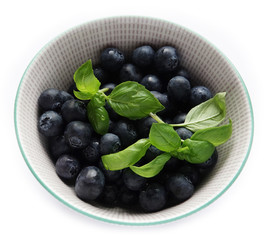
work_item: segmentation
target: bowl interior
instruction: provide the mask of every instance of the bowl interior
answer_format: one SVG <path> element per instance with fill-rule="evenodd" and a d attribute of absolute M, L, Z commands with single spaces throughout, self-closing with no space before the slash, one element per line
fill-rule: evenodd
<path fill-rule="evenodd" d="M 183 217 L 197 211 L 212 202 L 230 186 L 239 174 L 247 158 L 252 141 L 253 127 L 252 111 L 248 94 L 243 82 L 235 69 L 219 51 L 209 43 L 198 35 L 182 27 L 175 24 L 155 19 L 140 17 L 119 17 L 99 20 L 78 26 L 64 33 L 46 45 L 36 56 L 25 71 L 18 90 L 15 109 L 15 117 L 16 129 L 19 145 L 26 162 L 34 175 L 50 193 L 67 205 L 89 216 L 108 221 L 127 224 L 149 224 L 165 222 Z M 233 120 L 233 136 L 226 144 L 218 147 L 219 157 L 218 163 L 214 170 L 197 190 L 192 198 L 178 206 L 172 207 L 156 213 L 129 213 L 125 210 L 118 208 L 105 208 L 88 204 L 77 198 L 72 188 L 65 185 L 56 175 L 53 164 L 50 159 L 45 148 L 45 140 L 38 134 L 36 121 L 38 117 L 37 100 L 42 91 L 52 87 L 67 90 L 73 80 L 73 75 L 76 69 L 84 62 L 91 58 L 95 65 L 99 60 L 99 54 L 102 49 L 108 46 L 116 46 L 127 54 L 140 44 L 148 44 L 157 47 L 164 45 L 171 45 L 176 47 L 181 57 L 181 64 L 188 69 L 192 76 L 193 84 L 197 85 L 202 84 L 208 86 L 213 93 L 224 91 L 227 92 L 227 116 Z"/>

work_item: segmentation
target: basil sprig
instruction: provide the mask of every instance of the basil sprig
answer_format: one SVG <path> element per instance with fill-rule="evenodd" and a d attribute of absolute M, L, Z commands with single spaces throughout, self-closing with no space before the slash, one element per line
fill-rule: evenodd
<path fill-rule="evenodd" d="M 134 120 L 143 118 L 149 115 L 159 123 L 152 123 L 149 135 L 149 139 L 141 139 L 125 149 L 119 152 L 102 156 L 102 162 L 106 169 L 114 171 L 129 168 L 137 174 L 144 177 L 149 178 L 158 174 L 163 168 L 166 163 L 171 157 L 175 157 L 181 160 L 185 160 L 191 163 L 197 164 L 207 161 L 213 153 L 216 147 L 224 143 L 231 137 L 232 131 L 232 122 L 230 119 L 228 125 L 218 126 L 226 117 L 225 92 L 218 93 L 212 98 L 191 109 L 187 115 L 184 123 L 178 124 L 165 124 L 155 113 L 163 110 L 164 106 L 143 86 L 136 82 L 128 81 L 122 83 L 115 87 L 108 96 L 103 93 L 109 89 L 99 89 L 101 84 L 98 79 L 94 76 L 91 60 L 87 60 L 74 74 L 74 80 L 78 91 L 74 91 L 74 95 L 81 100 L 89 100 L 87 107 L 88 118 L 92 126 L 97 133 L 102 135 L 108 132 L 109 124 L 109 115 L 105 108 L 106 101 L 110 105 L 115 112 L 124 117 Z M 135 164 L 145 156 L 146 152 L 151 144 L 163 152 L 150 162 L 142 166 L 135 166 Z M 195 133 L 190 138 L 182 140 L 173 127 L 186 127 Z"/>

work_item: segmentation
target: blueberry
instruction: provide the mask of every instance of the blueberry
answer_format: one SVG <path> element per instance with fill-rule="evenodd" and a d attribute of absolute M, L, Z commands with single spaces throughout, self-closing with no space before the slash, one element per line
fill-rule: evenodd
<path fill-rule="evenodd" d="M 86 105 L 82 102 L 78 100 L 74 99 L 72 99 L 67 101 L 62 105 L 61 112 L 63 118 L 66 122 L 77 121 L 87 121 L 87 114 Z"/>
<path fill-rule="evenodd" d="M 212 94 L 209 89 L 203 86 L 196 86 L 191 89 L 190 102 L 191 106 L 193 107 L 202 103 L 208 100 L 213 97 Z"/>
<path fill-rule="evenodd" d="M 67 91 L 72 97 L 75 97 L 73 92 L 74 90 L 77 91 L 79 90 L 77 88 L 75 82 L 73 82 L 69 87 Z"/>
<path fill-rule="evenodd" d="M 50 139 L 49 144 L 49 150 L 54 161 L 55 159 L 57 160 L 61 155 L 71 153 L 72 150 L 66 142 L 64 137 L 63 135 L 61 136 L 57 136 L 53 138 Z"/>
<path fill-rule="evenodd" d="M 60 110 L 63 103 L 68 100 L 74 98 L 69 93 L 52 88 L 48 89 L 47 89 L 41 93 L 38 100 L 38 104 L 42 110 L 46 111 L 49 110 L 59 111 Z"/>
<path fill-rule="evenodd" d="M 108 182 L 116 182 L 120 177 L 122 173 L 122 170 L 117 170 L 113 171 L 111 170 L 107 170 L 104 166 L 101 160 L 99 162 L 99 167 L 102 171 L 104 173 L 105 179 Z"/>
<path fill-rule="evenodd" d="M 100 140 L 100 151 L 101 155 L 104 155 L 117 152 L 119 151 L 121 147 L 121 143 L 120 139 L 117 135 L 110 133 L 106 133 L 108 134 L 103 135 Z"/>
<path fill-rule="evenodd" d="M 174 116 L 173 123 L 177 124 L 184 123 L 185 119 L 186 119 L 186 115 L 188 114 L 182 112 L 178 113 L 175 117 Z"/>
<path fill-rule="evenodd" d="M 152 65 L 154 58 L 155 52 L 153 48 L 151 46 L 145 45 L 146 46 L 142 46 L 135 49 L 132 54 L 132 60 L 134 64 L 140 67 L 144 68 L 149 67 Z"/>
<path fill-rule="evenodd" d="M 66 183 L 68 184 L 72 184 L 75 182 L 76 178 L 79 173 L 81 169 L 79 161 L 77 159 L 70 155 L 65 154 L 61 156 L 60 156 L 56 162 L 55 167 L 57 175 Z"/>
<path fill-rule="evenodd" d="M 145 159 L 149 162 L 153 160 L 155 158 L 162 153 L 160 150 L 155 147 L 156 146 L 151 145 L 146 152 L 145 157 Z"/>
<path fill-rule="evenodd" d="M 180 174 L 181 172 L 185 177 L 189 179 L 194 186 L 198 184 L 200 179 L 199 177 L 199 173 L 197 169 L 194 166 L 190 165 L 186 165 L 182 166 L 179 170 Z"/>
<path fill-rule="evenodd" d="M 182 163 L 181 160 L 180 160 L 177 158 L 171 157 L 170 160 L 168 160 L 164 166 L 164 170 L 170 172 L 175 172 L 179 167 Z"/>
<path fill-rule="evenodd" d="M 186 78 L 186 79 L 190 79 L 190 76 L 186 69 L 182 68 L 180 68 L 175 74 L 175 76 L 182 76 Z"/>
<path fill-rule="evenodd" d="M 111 48 L 105 48 L 101 54 L 100 59 L 102 66 L 102 68 L 108 71 L 113 72 L 120 70 L 123 64 L 124 64 L 124 59 L 125 61 L 124 55 L 119 49 L 111 47 Z"/>
<path fill-rule="evenodd" d="M 137 126 L 138 132 L 142 138 L 145 138 L 149 136 L 149 132 L 152 124 L 157 122 L 156 121 L 155 119 L 154 121 L 154 119 L 150 117 L 145 117 L 147 118 L 144 118 L 138 121 Z"/>
<path fill-rule="evenodd" d="M 156 183 L 151 183 L 146 189 L 140 192 L 139 197 L 139 202 L 141 207 L 144 211 L 151 212 L 159 211 L 160 210 L 165 206 L 166 202 L 166 193 L 165 189 L 162 184 Z"/>
<path fill-rule="evenodd" d="M 79 121 L 71 121 L 66 127 L 64 134 L 65 139 L 67 143 L 71 148 L 76 149 L 81 149 L 87 147 L 90 141 L 91 136 L 93 131 L 91 125 L 88 123 L 83 122 Z"/>
<path fill-rule="evenodd" d="M 94 74 L 97 79 L 102 83 L 100 84 L 104 84 L 107 83 L 110 79 L 110 75 L 107 71 L 100 67 L 97 67 L 93 69 Z"/>
<path fill-rule="evenodd" d="M 179 57 L 177 51 L 174 47 L 168 46 L 163 46 L 165 47 L 161 47 L 155 54 L 154 61 L 157 72 L 158 71 L 162 73 L 170 73 L 176 70 L 178 66 L 179 62 Z"/>
<path fill-rule="evenodd" d="M 116 204 L 118 197 L 118 190 L 116 186 L 114 185 L 105 185 L 105 186 L 101 195 L 100 194 L 100 199 L 103 203 L 108 205 L 110 208 L 110 206 L 114 206 Z"/>
<path fill-rule="evenodd" d="M 147 75 L 139 82 L 144 86 L 150 91 L 156 91 L 160 92 L 162 89 L 162 84 L 158 77 L 154 75 L 150 74 L 148 75 Z"/>
<path fill-rule="evenodd" d="M 171 78 L 169 82 L 168 81 L 167 89 L 170 99 L 174 102 L 179 103 L 177 102 L 187 103 L 189 99 L 191 91 L 191 88 L 189 80 L 181 76 L 177 76 L 172 78 Z"/>
<path fill-rule="evenodd" d="M 178 173 L 170 177 L 169 178 L 167 182 L 167 187 L 170 193 L 172 193 L 175 198 L 179 201 L 181 202 L 186 200 L 192 196 L 194 192 L 194 188 L 193 184 L 182 174 Z"/>
<path fill-rule="evenodd" d="M 81 150 L 81 158 L 83 163 L 92 165 L 93 164 L 98 163 L 100 159 L 100 144 L 98 139 L 94 138 L 88 143 L 88 146 Z"/>
<path fill-rule="evenodd" d="M 104 93 L 107 95 L 109 95 L 116 86 L 116 84 L 112 83 L 106 83 L 108 84 L 104 84 L 101 88 L 101 89 L 106 88 L 110 89 L 106 92 Z"/>
<path fill-rule="evenodd" d="M 47 111 L 40 116 L 38 123 L 38 129 L 40 133 L 47 137 L 52 137 L 60 135 L 63 131 L 63 128 L 64 126 L 62 117 L 57 112 L 53 111 Z"/>
<path fill-rule="evenodd" d="M 128 189 L 127 187 L 123 186 L 120 191 L 119 195 L 119 199 L 122 204 L 129 206 L 136 204 L 138 202 L 138 198 L 139 196 L 138 192 L 134 191 Z"/>
<path fill-rule="evenodd" d="M 112 131 L 112 133 L 116 134 L 120 139 L 123 148 L 127 147 L 137 141 L 138 135 L 136 129 L 133 123 L 127 120 L 121 120 L 116 123 Z"/>
<path fill-rule="evenodd" d="M 201 176 L 204 176 L 210 172 L 215 166 L 218 160 L 218 153 L 216 149 L 215 149 L 214 153 L 212 155 L 206 162 L 198 164 L 194 164 L 194 165 L 198 170 Z"/>
<path fill-rule="evenodd" d="M 138 191 L 142 189 L 145 185 L 147 181 L 147 179 L 139 175 L 138 175 L 128 168 L 124 170 L 123 173 L 122 177 L 125 185 L 128 189 L 135 191 Z"/>
<path fill-rule="evenodd" d="M 159 101 L 165 108 L 165 109 L 157 113 L 159 115 L 163 116 L 168 115 L 172 115 L 176 112 L 177 108 L 176 104 L 172 104 L 169 100 L 168 95 L 167 93 L 162 93 L 155 91 L 151 91 L 151 92 Z"/>
<path fill-rule="evenodd" d="M 182 127 L 178 128 L 177 127 L 176 131 L 180 137 L 180 138 L 184 140 L 191 137 L 193 134 L 193 132 L 192 132 L 186 128 Z"/>
<path fill-rule="evenodd" d="M 88 202 L 89 201 L 94 200 L 99 197 L 103 190 L 105 183 L 105 179 L 103 174 L 100 169 L 94 166 L 88 166 L 83 169 L 78 176 L 76 180 L 75 187 L 75 191 L 78 197 L 83 200 Z"/>
<path fill-rule="evenodd" d="M 128 63 L 123 65 L 120 71 L 119 78 L 121 82 L 130 81 L 140 82 L 142 78 L 142 74 L 139 68 L 132 64 Z"/>

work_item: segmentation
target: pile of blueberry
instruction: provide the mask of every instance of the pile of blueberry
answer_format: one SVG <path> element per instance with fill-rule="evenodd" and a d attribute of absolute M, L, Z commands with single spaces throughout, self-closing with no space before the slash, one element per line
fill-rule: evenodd
<path fill-rule="evenodd" d="M 88 120 L 86 106 L 88 101 L 82 101 L 75 98 L 72 91 L 76 88 L 74 83 L 69 87 L 68 92 L 51 88 L 42 92 L 38 100 L 40 115 L 38 122 L 38 131 L 48 139 L 49 153 L 55 165 L 56 172 L 63 182 L 74 187 L 77 196 L 85 202 L 102 204 L 111 207 L 118 206 L 139 211 L 154 212 L 180 203 L 191 197 L 195 189 L 201 181 L 214 167 L 218 158 L 216 150 L 209 160 L 201 164 L 192 164 L 172 157 L 159 174 L 151 178 L 144 178 L 127 169 L 115 171 L 105 170 L 101 160 L 102 155 L 118 152 L 132 144 L 139 139 L 148 137 L 149 131 L 152 123 L 156 122 L 153 118 L 147 117 L 143 119 L 132 121 L 118 115 L 110 106 L 105 105 L 110 117 L 109 132 L 102 136 L 95 133 Z M 101 88 L 109 88 L 107 95 L 111 92 L 117 84 L 127 81 L 135 81 L 146 87 L 161 103 L 166 108 L 157 114 L 166 123 L 183 123 L 187 112 L 193 107 L 211 98 L 213 94 L 204 86 L 193 86 L 188 71 L 180 66 L 180 58 L 175 47 L 165 46 L 156 51 L 150 46 L 145 45 L 135 49 L 130 58 L 126 59 L 121 51 L 116 48 L 107 48 L 102 51 L 99 65 L 94 67 L 94 74 L 101 83 Z M 136 164 L 139 166 L 152 160 L 162 152 L 151 145 L 145 156 Z M 194 133 L 184 127 L 175 129 L 183 141 Z"/>

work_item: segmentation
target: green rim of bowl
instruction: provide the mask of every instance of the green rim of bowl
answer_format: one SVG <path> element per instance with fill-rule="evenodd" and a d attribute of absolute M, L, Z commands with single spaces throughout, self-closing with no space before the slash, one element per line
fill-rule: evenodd
<path fill-rule="evenodd" d="M 14 113 L 14 118 L 15 130 L 18 143 L 20 150 L 25 161 L 28 167 L 34 176 L 47 191 L 57 199 L 67 206 L 73 209 L 78 212 L 95 219 L 111 223 L 126 225 L 139 225 L 137 226 L 161 224 L 171 222 L 188 216 L 192 214 L 197 212 L 206 207 L 219 198 L 223 193 L 227 191 L 230 186 L 232 185 L 239 175 L 244 167 L 249 156 L 253 140 L 254 130 L 254 121 L 253 110 L 249 94 L 246 86 L 241 76 L 231 61 L 215 46 L 201 35 L 185 27 L 175 23 L 162 19 L 150 17 L 140 16 L 115 16 L 113 17 L 104 18 L 94 20 L 75 26 L 65 31 L 50 41 L 36 54 L 27 67 L 23 75 L 19 84 L 15 100 Z M 60 197 L 50 189 L 48 187 L 38 176 L 37 174 L 31 166 L 23 149 L 22 146 L 19 135 L 17 121 L 17 105 L 19 97 L 20 91 L 21 86 L 26 73 L 39 54 L 48 46 L 54 41 L 63 35 L 74 29 L 92 22 L 100 21 L 105 19 L 123 18 L 140 18 L 166 22 L 173 24 L 190 32 L 196 35 L 202 39 L 210 45 L 222 55 L 231 66 L 237 75 L 244 89 L 248 101 L 249 107 L 251 114 L 251 133 L 250 140 L 247 152 L 245 157 L 237 173 L 225 188 L 218 194 L 212 199 L 203 205 L 187 213 L 180 216 L 160 221 L 141 223 L 143 222 L 129 222 L 113 220 L 101 217 L 85 212 L 80 209 L 73 206 Z"/>

